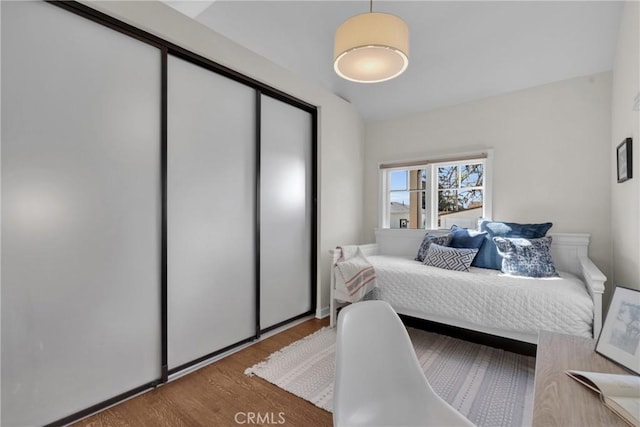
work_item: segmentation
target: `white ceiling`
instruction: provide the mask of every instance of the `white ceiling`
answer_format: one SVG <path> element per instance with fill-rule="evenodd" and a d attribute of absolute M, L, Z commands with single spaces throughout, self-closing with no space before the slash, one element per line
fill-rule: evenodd
<path fill-rule="evenodd" d="M 391 13 L 403 17 L 410 29 L 410 63 L 406 72 L 395 80 L 373 84 L 360 84 L 343 80 L 334 73 L 332 64 L 333 36 L 336 29 L 348 17 L 369 11 L 368 1 L 268 1 L 217 0 L 213 1 L 167 1 L 170 5 L 236 42 L 352 102 L 367 121 L 381 120 L 514 91 L 547 83 L 611 70 L 623 2 L 604 1 L 373 1 L 374 11 Z"/>

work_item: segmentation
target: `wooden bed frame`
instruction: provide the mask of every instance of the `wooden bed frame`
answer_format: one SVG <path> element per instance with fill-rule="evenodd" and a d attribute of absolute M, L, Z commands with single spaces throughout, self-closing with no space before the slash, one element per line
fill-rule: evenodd
<path fill-rule="evenodd" d="M 585 233 L 552 233 L 553 240 L 551 250 L 554 262 L 558 270 L 573 273 L 583 280 L 594 303 L 593 322 L 593 337 L 598 338 L 602 325 L 602 298 L 606 277 L 588 257 L 588 248 L 590 235 Z M 422 230 L 375 229 L 376 244 L 359 245 L 364 255 L 387 255 L 405 257 L 414 257 L 426 231 Z M 478 332 L 533 344 L 537 344 L 538 334 L 527 334 L 484 327 L 470 323 L 412 311 L 397 311 L 403 315 Z M 346 304 L 334 298 L 335 279 L 333 265 L 331 275 L 330 325 L 335 327 L 338 307 Z M 430 230 L 431 234 L 445 234 L 448 230 Z"/>

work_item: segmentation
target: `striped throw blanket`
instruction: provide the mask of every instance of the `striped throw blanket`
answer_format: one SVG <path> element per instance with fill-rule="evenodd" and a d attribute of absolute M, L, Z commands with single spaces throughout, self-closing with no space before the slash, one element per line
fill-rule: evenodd
<path fill-rule="evenodd" d="M 334 253 L 335 281 L 334 297 L 340 300 L 350 302 L 355 302 L 361 299 L 376 286 L 376 277 L 374 268 L 368 261 L 358 246 L 345 247 L 337 247 Z"/>

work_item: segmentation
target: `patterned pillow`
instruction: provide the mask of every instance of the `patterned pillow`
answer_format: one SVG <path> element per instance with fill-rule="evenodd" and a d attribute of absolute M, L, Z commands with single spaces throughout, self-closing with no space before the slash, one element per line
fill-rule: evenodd
<path fill-rule="evenodd" d="M 437 267 L 450 270 L 461 271 L 468 271 L 472 261 L 478 252 L 478 249 L 472 248 L 455 248 L 442 246 L 432 243 L 429 248 L 425 257 L 423 264 L 429 266 Z"/>
<path fill-rule="evenodd" d="M 476 230 L 461 228 L 455 225 L 451 227 L 452 238 L 449 246 L 456 248 L 473 248 L 478 249 L 482 246 L 485 241 L 486 232 L 480 232 Z"/>
<path fill-rule="evenodd" d="M 541 278 L 539 277 L 558 277 L 551 255 L 550 250 L 552 239 L 549 235 L 548 237 L 534 239 L 493 237 L 493 241 L 497 248 L 498 253 L 503 257 L 502 264 L 502 271 L 509 275 Z"/>
<path fill-rule="evenodd" d="M 506 222 L 488 221 L 483 221 L 480 225 L 480 230 L 487 233 L 485 241 L 480 250 L 472 265 L 476 267 L 501 270 L 502 266 L 502 258 L 498 252 L 492 239 L 495 237 L 510 238 L 521 238 L 532 239 L 545 237 L 546 233 L 552 226 L 551 222 L 536 224 L 523 224 Z"/>
<path fill-rule="evenodd" d="M 452 238 L 452 234 L 450 233 L 440 236 L 434 235 L 427 233 L 424 238 L 418 250 L 415 260 L 418 261 L 423 262 L 430 245 L 433 243 L 442 246 L 448 246 L 450 243 Z"/>

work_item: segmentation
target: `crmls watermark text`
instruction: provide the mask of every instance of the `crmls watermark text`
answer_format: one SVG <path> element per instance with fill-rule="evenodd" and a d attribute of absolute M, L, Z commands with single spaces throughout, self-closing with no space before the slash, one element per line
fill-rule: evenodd
<path fill-rule="evenodd" d="M 284 412 L 267 412 L 263 413 L 257 412 L 237 412 L 234 417 L 236 424 L 245 425 L 280 425 L 285 424 L 286 421 Z"/>

